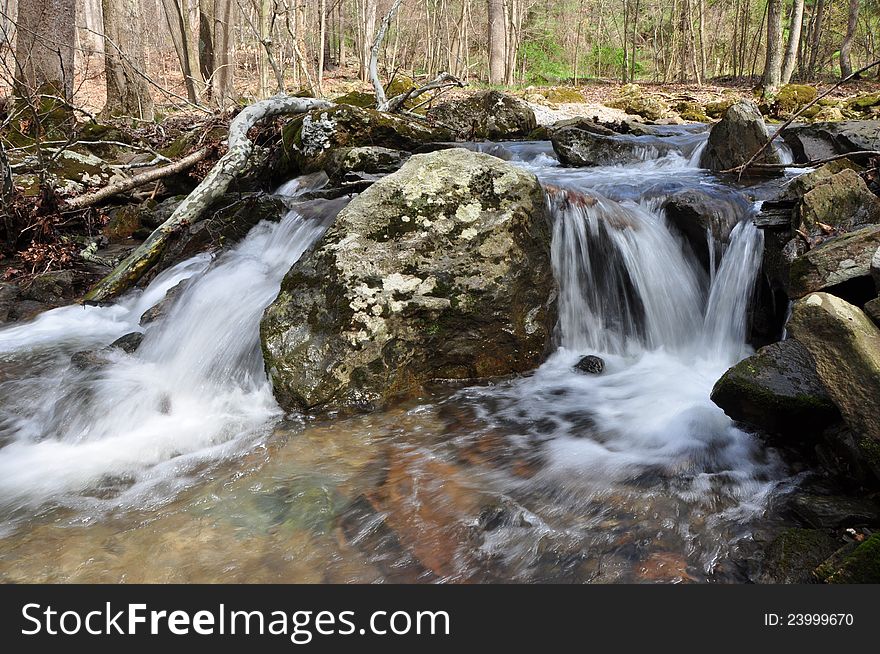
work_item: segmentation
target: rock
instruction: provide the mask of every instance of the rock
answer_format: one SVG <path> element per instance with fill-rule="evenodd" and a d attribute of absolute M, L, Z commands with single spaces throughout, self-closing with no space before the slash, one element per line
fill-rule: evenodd
<path fill-rule="evenodd" d="M 812 292 L 840 287 L 845 283 L 853 287 L 848 291 L 859 296 L 868 293 L 862 302 L 876 294 L 871 276 L 871 260 L 880 243 L 880 226 L 874 225 L 834 238 L 827 240 L 793 260 L 790 267 L 789 285 L 788 290 L 791 298 L 800 298 Z"/>
<path fill-rule="evenodd" d="M 180 282 L 168 290 L 163 299 L 156 304 L 145 311 L 141 316 L 138 324 L 143 327 L 167 315 L 180 295 L 190 282 L 190 279 L 185 279 Z"/>
<path fill-rule="evenodd" d="M 761 113 L 753 102 L 742 100 L 732 105 L 726 112 L 721 121 L 713 126 L 705 149 L 702 155 L 700 166 L 716 171 L 732 169 L 746 162 L 770 137 Z M 781 162 L 778 154 L 773 147 L 767 147 L 755 163 L 776 164 Z"/>
<path fill-rule="evenodd" d="M 646 142 L 631 138 L 603 135 L 594 127 L 586 128 L 572 126 L 551 130 L 550 139 L 557 157 L 562 164 L 568 166 L 589 166 L 618 165 L 638 162 L 651 158 L 657 158 L 668 152 L 672 148 L 658 141 Z"/>
<path fill-rule="evenodd" d="M 795 304 L 789 324 L 789 331 L 805 345 L 816 361 L 818 375 L 850 427 L 859 438 L 858 444 L 871 468 L 880 471 L 880 423 L 877 419 L 877 408 L 880 404 L 880 330 L 856 307 L 835 296 L 824 293 L 813 293 Z"/>
<path fill-rule="evenodd" d="M 874 321 L 875 325 L 880 326 L 880 298 L 876 298 L 869 301 L 863 307 L 864 312 Z"/>
<path fill-rule="evenodd" d="M 794 513 L 809 526 L 822 529 L 834 529 L 846 527 L 866 526 L 880 522 L 880 507 L 870 499 L 855 498 L 839 496 L 820 495 L 796 492 L 791 499 L 789 506 Z"/>
<path fill-rule="evenodd" d="M 24 299 L 56 306 L 66 303 L 77 295 L 78 291 L 84 289 L 85 284 L 73 270 L 62 270 L 45 273 L 35 276 L 27 286 L 21 288 L 21 297 Z"/>
<path fill-rule="evenodd" d="M 880 106 L 880 92 L 875 93 L 858 95 L 847 100 L 846 105 L 850 110 L 861 112 L 865 112 L 873 107 Z"/>
<path fill-rule="evenodd" d="M 369 174 L 387 174 L 399 169 L 409 157 L 409 153 L 398 150 L 373 146 L 363 146 L 365 147 L 343 148 L 337 149 L 331 152 L 327 160 L 326 171 L 331 180 L 337 182 L 350 172 L 361 172 Z"/>
<path fill-rule="evenodd" d="M 866 487 L 876 487 L 880 478 L 880 457 L 868 458 L 864 445 L 870 446 L 863 436 L 855 432 L 845 423 L 841 421 L 830 426 L 823 431 L 815 448 L 815 453 L 821 468 L 834 474 L 839 479 L 855 484 L 854 492 Z"/>
<path fill-rule="evenodd" d="M 620 88 L 617 97 L 608 103 L 608 106 L 624 110 L 626 113 L 640 116 L 650 121 L 657 121 L 669 114 L 669 107 L 664 101 L 656 97 L 646 96 L 637 84 L 627 84 Z"/>
<path fill-rule="evenodd" d="M 816 88 L 808 85 L 796 84 L 787 84 L 778 91 L 773 104 L 773 112 L 775 116 L 782 118 L 787 118 L 806 105 L 815 100 L 817 96 L 817 92 Z"/>
<path fill-rule="evenodd" d="M 113 348 L 117 348 L 129 354 L 134 353 L 140 345 L 143 339 L 144 335 L 142 332 L 132 332 L 115 340 L 109 347 Z"/>
<path fill-rule="evenodd" d="M 832 162 L 812 172 L 798 177 L 791 185 L 789 195 L 802 196 L 796 212 L 802 229 L 813 235 L 822 234 L 819 223 L 832 226 L 843 233 L 867 225 L 880 223 L 880 200 L 868 188 L 861 176 L 854 170 L 845 163 Z"/>
<path fill-rule="evenodd" d="M 694 122 L 709 122 L 710 120 L 709 116 L 705 113 L 705 109 L 701 104 L 694 102 L 680 102 L 675 107 L 675 109 L 683 120 Z"/>
<path fill-rule="evenodd" d="M 870 268 L 872 277 L 879 292 L 880 290 L 880 247 L 878 247 L 873 256 L 871 260 Z"/>
<path fill-rule="evenodd" d="M 333 102 L 336 104 L 344 104 L 364 108 L 375 108 L 376 104 L 376 98 L 375 94 L 355 90 L 340 96 L 334 98 Z"/>
<path fill-rule="evenodd" d="M 845 120 L 845 116 L 839 107 L 828 106 L 830 107 L 821 107 L 812 118 L 817 122 L 836 122 Z"/>
<path fill-rule="evenodd" d="M 313 111 L 298 119 L 292 120 L 284 131 L 283 139 L 286 146 L 287 156 L 295 161 L 303 172 L 312 172 L 324 167 L 327 157 L 333 149 L 341 147 L 375 146 L 399 150 L 413 150 L 423 143 L 452 140 L 454 136 L 449 131 L 398 115 L 379 112 L 375 110 L 348 105 L 338 105 L 332 108 Z"/>
<path fill-rule="evenodd" d="M 736 98 L 732 97 L 727 97 L 713 102 L 707 103 L 705 109 L 706 114 L 711 118 L 718 119 L 722 117 L 732 105 L 736 102 Z"/>
<path fill-rule="evenodd" d="M 648 125 L 640 123 L 633 117 L 603 117 L 596 115 L 590 116 L 580 116 L 556 121 L 548 130 L 557 130 L 567 127 L 576 127 L 599 135 L 610 136 L 617 134 L 636 136 L 646 136 L 663 137 L 663 133 Z"/>
<path fill-rule="evenodd" d="M 129 238 L 141 228 L 141 215 L 143 212 L 141 207 L 134 205 L 126 205 L 119 208 L 112 212 L 110 218 L 101 230 L 103 235 L 112 240 L 124 240 Z"/>
<path fill-rule="evenodd" d="M 761 581 L 773 583 L 810 583 L 816 581 L 812 571 L 838 549 L 839 543 L 823 530 L 812 529 L 789 528 L 776 537 L 767 549 L 764 574 Z"/>
<path fill-rule="evenodd" d="M 295 264 L 283 281 L 280 294 L 265 313 L 261 325 L 262 348 L 277 400 L 287 409 L 311 410 L 342 406 L 373 408 L 398 395 L 411 394 L 428 380 L 485 378 L 530 370 L 541 362 L 555 319 L 555 287 L 549 259 L 550 231 L 543 190 L 534 175 L 491 156 L 459 148 L 413 156 L 399 171 L 380 180 L 343 209 L 320 243 Z"/>
<path fill-rule="evenodd" d="M 816 575 L 827 583 L 841 584 L 866 583 L 875 584 L 880 583 L 880 533 L 875 533 L 861 543 L 853 549 L 845 548 L 844 553 L 834 556 L 817 568 Z"/>
<path fill-rule="evenodd" d="M 683 236 L 708 271 L 711 260 L 707 233 L 711 233 L 713 238 L 715 262 L 719 262 L 729 238 L 732 229 L 750 209 L 750 204 L 741 194 L 726 194 L 721 198 L 717 192 L 712 193 L 698 189 L 690 188 L 673 193 L 664 200 L 663 205 L 667 219 Z"/>
<path fill-rule="evenodd" d="M 80 371 L 94 370 L 108 364 L 110 361 L 114 350 L 120 350 L 128 354 L 134 353 L 143 340 L 143 333 L 137 332 L 132 332 L 119 338 L 108 346 L 101 348 L 81 351 L 74 354 L 71 358 L 71 365 L 76 369 Z"/>
<path fill-rule="evenodd" d="M 805 163 L 855 151 L 870 150 L 880 150 L 880 121 L 866 121 L 817 122 L 807 125 L 794 125 L 787 128 L 782 132 L 782 138 L 791 149 L 795 163 Z"/>
<path fill-rule="evenodd" d="M 798 433 L 804 430 L 819 430 L 839 419 L 839 412 L 817 374 L 814 361 L 808 350 L 796 340 L 789 339 L 765 347 L 732 367 L 717 381 L 712 390 L 711 399 L 733 419 L 754 425 L 773 432 Z"/>
<path fill-rule="evenodd" d="M 466 98 L 453 100 L 437 106 L 427 112 L 428 121 L 452 130 L 457 137 L 466 140 L 480 139 L 495 140 L 524 138 L 538 126 L 534 112 L 528 104 L 518 99 L 494 90 L 488 90 L 479 92 Z"/>
<path fill-rule="evenodd" d="M 163 270 L 198 253 L 231 245 L 236 243 L 246 236 L 250 229 L 263 220 L 278 221 L 289 211 L 285 197 L 262 193 L 239 194 L 231 193 L 223 196 L 208 210 L 206 218 L 192 225 L 183 227 L 167 245 L 158 261 L 143 281 L 147 281 Z"/>
<path fill-rule="evenodd" d="M 17 284 L 9 283 L 4 283 L 0 282 L 0 325 L 14 320 L 16 315 L 15 308 L 21 294 L 21 291 Z"/>
<path fill-rule="evenodd" d="M 574 368 L 578 371 L 588 374 L 601 374 L 604 370 L 605 364 L 603 359 L 594 355 L 588 355 L 583 357 L 575 364 Z"/>
<path fill-rule="evenodd" d="M 142 204 L 143 210 L 139 216 L 141 224 L 145 227 L 153 229 L 157 228 L 169 218 L 186 197 L 185 195 L 177 195 L 165 199 L 158 203 L 149 202 Z"/>
<path fill-rule="evenodd" d="M 548 89 L 540 89 L 539 94 L 545 98 L 548 102 L 556 104 L 580 104 L 586 102 L 583 94 L 575 89 L 562 87 L 556 87 Z"/>

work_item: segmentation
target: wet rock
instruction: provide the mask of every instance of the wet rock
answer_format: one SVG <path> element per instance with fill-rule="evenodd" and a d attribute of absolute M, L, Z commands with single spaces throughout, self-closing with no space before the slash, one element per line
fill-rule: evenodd
<path fill-rule="evenodd" d="M 880 326 L 880 298 L 875 298 L 864 304 L 863 311 L 874 321 L 875 325 Z"/>
<path fill-rule="evenodd" d="M 770 137 L 763 118 L 757 106 L 753 102 L 742 100 L 732 105 L 726 112 L 721 121 L 712 127 L 706 147 L 701 158 L 701 166 L 716 171 L 728 170 L 745 163 Z M 774 148 L 768 147 L 756 161 L 756 163 L 777 164 L 781 161 L 778 154 Z"/>
<path fill-rule="evenodd" d="M 880 533 L 875 533 L 856 546 L 843 548 L 817 568 L 816 575 L 827 583 L 841 584 L 864 583 L 880 584 Z"/>
<path fill-rule="evenodd" d="M 800 298 L 810 293 L 822 290 L 829 290 L 860 303 L 875 296 L 874 283 L 871 276 L 871 261 L 880 243 L 880 226 L 871 226 L 827 240 L 792 261 L 790 267 L 788 291 L 791 298 Z"/>
<path fill-rule="evenodd" d="M 819 378 L 813 358 L 807 349 L 796 340 L 790 339 L 767 346 L 730 368 L 716 383 L 710 397 L 732 419 L 752 424 L 772 432 L 800 433 L 804 430 L 819 430 L 839 419 L 839 413 Z"/>
<path fill-rule="evenodd" d="M 132 332 L 121 337 L 112 343 L 109 347 L 113 348 L 117 348 L 129 354 L 134 353 L 140 345 L 143 339 L 144 335 L 142 332 Z"/>
<path fill-rule="evenodd" d="M 27 299 L 47 304 L 58 305 L 63 303 L 67 300 L 73 298 L 76 294 L 77 277 L 73 270 L 63 270 L 45 273 L 35 276 L 27 286 L 22 288 L 21 297 Z"/>
<path fill-rule="evenodd" d="M 668 220 L 684 237 L 704 266 L 708 271 L 711 258 L 707 234 L 711 233 L 714 246 L 714 261 L 719 263 L 725 246 L 729 241 L 730 232 L 737 223 L 750 209 L 750 203 L 739 194 L 727 194 L 723 197 L 719 197 L 718 193 L 711 193 L 697 189 L 685 189 L 668 196 L 662 205 Z"/>
<path fill-rule="evenodd" d="M 796 212 L 801 228 L 814 236 L 822 233 L 819 224 L 828 225 L 842 232 L 847 232 L 867 225 L 880 223 L 880 200 L 868 188 L 861 176 L 852 168 L 852 164 L 844 160 L 840 162 L 831 162 L 812 172 L 799 177 L 791 184 L 790 195 L 801 198 Z"/>
<path fill-rule="evenodd" d="M 557 157 L 564 166 L 596 166 L 634 163 L 651 158 L 656 158 L 670 151 L 671 147 L 659 141 L 644 142 L 636 139 L 602 134 L 596 127 L 581 124 L 580 126 L 571 126 L 551 130 L 550 139 Z"/>
<path fill-rule="evenodd" d="M 795 163 L 805 163 L 855 151 L 872 150 L 880 150 L 880 121 L 866 121 L 818 122 L 807 125 L 796 125 L 786 128 L 782 134 L 782 138 L 791 149 Z"/>
<path fill-rule="evenodd" d="M 485 378 L 533 369 L 542 360 L 555 318 L 555 288 L 549 258 L 550 235 L 543 190 L 534 175 L 488 155 L 453 149 L 412 157 L 401 170 L 378 181 L 343 209 L 320 243 L 295 264 L 283 282 L 279 296 L 262 317 L 261 332 L 264 357 L 277 400 L 286 408 L 313 410 L 334 406 L 375 407 L 395 396 L 413 393 L 427 380 Z"/>
<path fill-rule="evenodd" d="M 817 581 L 812 571 L 838 549 L 839 543 L 824 530 L 791 528 L 784 531 L 776 537 L 767 549 L 765 567 L 761 581 L 772 583 L 811 583 Z"/>
<path fill-rule="evenodd" d="M 874 502 L 869 499 L 856 498 L 841 496 L 811 494 L 798 492 L 792 498 L 789 504 L 790 508 L 799 518 L 812 527 L 824 529 L 836 529 L 842 527 L 866 526 L 880 522 L 880 507 Z"/>
<path fill-rule="evenodd" d="M 139 322 L 140 326 L 145 326 L 167 315 L 185 288 L 187 287 L 191 280 L 187 279 L 180 282 L 168 290 L 163 299 L 156 304 L 145 311 L 141 316 Z"/>
<path fill-rule="evenodd" d="M 871 260 L 870 269 L 872 277 L 879 292 L 880 290 L 880 247 L 878 247 L 873 256 Z"/>
<path fill-rule="evenodd" d="M 132 332 L 121 337 L 106 347 L 77 352 L 71 358 L 71 366 L 80 371 L 94 371 L 110 363 L 114 351 L 121 351 L 130 354 L 136 351 L 143 339 L 143 334 L 139 332 Z"/>
<path fill-rule="evenodd" d="M 574 368 L 579 371 L 588 374 L 592 374 L 596 375 L 600 374 L 604 371 L 605 365 L 603 358 L 593 355 L 588 355 L 583 357 L 575 364 Z"/>
<path fill-rule="evenodd" d="M 842 421 L 823 430 L 815 447 L 815 453 L 821 468 L 836 475 L 838 479 L 856 485 L 850 490 L 857 492 L 866 487 L 876 487 L 880 478 L 880 456 L 872 456 L 871 444 L 864 435 L 857 433 Z"/>
<path fill-rule="evenodd" d="M 654 552 L 636 565 L 635 578 L 636 582 L 655 583 L 673 583 L 692 582 L 696 581 L 688 572 L 687 558 L 683 554 L 676 552 Z"/>
<path fill-rule="evenodd" d="M 432 127 L 422 122 L 396 115 L 348 105 L 338 105 L 332 108 L 313 111 L 298 119 L 291 122 L 285 130 L 283 139 L 286 146 L 287 156 L 298 164 L 303 173 L 321 169 L 325 166 L 328 155 L 336 148 L 345 147 L 374 146 L 392 149 L 412 151 L 422 143 L 453 140 L 452 134 L 448 130 Z"/>
<path fill-rule="evenodd" d="M 458 138 L 468 140 L 479 139 L 498 140 L 518 138 L 524 138 L 538 126 L 534 112 L 528 104 L 518 99 L 494 90 L 488 90 L 479 92 L 466 98 L 453 100 L 430 109 L 427 113 L 428 120 L 453 131 Z"/>
<path fill-rule="evenodd" d="M 20 298 L 21 292 L 20 288 L 16 284 L 10 283 L 0 283 L 0 324 L 13 321 L 16 314 L 15 310 L 16 304 Z"/>
<path fill-rule="evenodd" d="M 611 119 L 594 116 L 582 116 L 559 120 L 549 127 L 550 132 L 567 127 L 576 127 L 599 135 L 610 136 L 617 134 L 636 136 L 651 136 L 660 137 L 664 135 L 652 127 L 639 122 L 634 117 L 623 117 Z"/>
<path fill-rule="evenodd" d="M 326 169 L 328 175 L 332 181 L 339 181 L 348 173 L 355 171 L 370 174 L 386 174 L 398 170 L 409 157 L 409 153 L 398 150 L 373 146 L 363 146 L 365 147 L 343 148 L 334 150 L 328 158 Z"/>
<path fill-rule="evenodd" d="M 872 469 L 880 469 L 880 423 L 877 419 L 877 408 L 880 404 L 880 330 L 856 307 L 835 296 L 824 293 L 815 293 L 796 303 L 789 324 L 790 332 L 806 346 L 816 361 L 819 377 L 850 427 L 859 438 L 859 445 Z"/>

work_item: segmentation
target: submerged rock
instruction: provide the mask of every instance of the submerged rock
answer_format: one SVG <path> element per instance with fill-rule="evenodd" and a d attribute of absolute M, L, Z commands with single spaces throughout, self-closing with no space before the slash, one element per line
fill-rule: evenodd
<path fill-rule="evenodd" d="M 880 404 L 880 331 L 861 310 L 839 298 L 825 293 L 815 293 L 796 303 L 789 324 L 790 332 L 806 346 L 816 361 L 819 376 L 850 427 L 859 439 L 858 443 L 868 465 L 874 470 L 880 471 L 880 422 L 877 418 L 877 408 Z"/>
<path fill-rule="evenodd" d="M 583 123 L 551 130 L 550 139 L 557 157 L 562 164 L 568 166 L 595 166 L 628 164 L 659 157 L 671 150 L 670 146 L 658 141 L 644 142 L 637 139 L 605 134 L 614 131 Z"/>
<path fill-rule="evenodd" d="M 862 301 L 875 295 L 871 273 L 871 261 L 880 243 L 880 226 L 874 225 L 826 241 L 793 260 L 790 266 L 789 295 L 793 298 L 800 298 L 810 293 L 839 287 L 844 284 L 859 285 L 865 288 L 851 288 L 850 293 L 857 295 L 868 294 Z"/>
<path fill-rule="evenodd" d="M 261 339 L 267 369 L 277 399 L 285 409 L 311 410 L 342 406 L 372 408 L 395 396 L 414 393 L 427 380 L 485 378 L 533 369 L 542 361 L 555 319 L 555 286 L 550 263 L 550 232 L 543 191 L 534 175 L 488 155 L 453 149 L 413 156 L 399 171 L 380 180 L 343 209 L 320 243 L 293 266 L 283 282 L 279 296 L 267 310 L 261 323 Z"/>
<path fill-rule="evenodd" d="M 605 365 L 603 358 L 593 355 L 588 355 L 583 357 L 575 364 L 574 368 L 580 372 L 599 375 L 604 371 Z"/>
<path fill-rule="evenodd" d="M 725 113 L 721 121 L 712 127 L 706 147 L 701 158 L 701 166 L 716 171 L 728 170 L 745 163 L 769 139 L 769 133 L 759 110 L 753 102 L 742 100 L 732 105 Z M 774 147 L 767 147 L 755 163 L 776 164 L 782 162 Z"/>
<path fill-rule="evenodd" d="M 807 125 L 796 125 L 786 128 L 782 133 L 782 138 L 791 149 L 795 163 L 804 163 L 851 152 L 867 150 L 880 150 L 880 121 L 866 121 L 818 122 Z"/>
<path fill-rule="evenodd" d="M 774 432 L 800 432 L 804 430 L 819 430 L 839 419 L 839 413 L 816 371 L 815 362 L 807 349 L 796 340 L 789 339 L 765 347 L 732 367 L 716 382 L 710 398 L 732 418 Z"/>
<path fill-rule="evenodd" d="M 454 132 L 457 137 L 467 140 L 478 139 L 498 140 L 527 137 L 537 126 L 536 118 L 534 112 L 528 104 L 518 99 L 494 90 L 486 90 L 462 99 L 453 100 L 430 109 L 427 113 L 428 120 Z"/>

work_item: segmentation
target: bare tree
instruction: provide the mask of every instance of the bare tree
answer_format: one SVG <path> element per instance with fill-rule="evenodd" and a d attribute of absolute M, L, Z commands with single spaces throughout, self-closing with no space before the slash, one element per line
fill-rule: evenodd
<path fill-rule="evenodd" d="M 782 75 L 782 0 L 768 0 L 767 15 L 767 36 L 766 57 L 762 85 L 765 94 L 772 94 L 779 88 Z"/>
<path fill-rule="evenodd" d="M 68 101 L 72 100 L 74 79 L 75 9 L 75 0 L 26 0 L 19 3 L 16 57 L 16 93 L 21 97 L 28 97 L 35 92 L 44 92 L 63 96 Z"/>
<path fill-rule="evenodd" d="M 233 101 L 233 75 L 234 71 L 233 48 L 233 23 L 235 16 L 235 0 L 200 0 L 200 19 L 199 46 L 200 66 L 212 99 L 219 107 L 224 107 Z"/>
<path fill-rule="evenodd" d="M 847 28 L 840 50 L 840 71 L 842 79 L 848 77 L 852 74 L 851 54 L 853 39 L 855 35 L 858 20 L 859 8 L 859 0 L 849 0 L 849 6 Z"/>
<path fill-rule="evenodd" d="M 505 40 L 506 30 L 505 25 L 504 0 L 488 0 L 487 8 L 488 14 L 488 48 L 489 84 L 502 84 L 505 78 L 506 66 L 506 47 Z"/>
<path fill-rule="evenodd" d="M 800 45 L 804 8 L 804 0 L 793 0 L 792 9 L 789 26 L 789 34 L 782 67 L 781 84 L 784 85 L 790 82 L 795 66 L 797 59 L 798 49 Z"/>
<path fill-rule="evenodd" d="M 162 0 L 166 19 L 174 49 L 177 55 L 188 96 L 189 102 L 198 103 L 204 88 L 204 79 L 198 64 L 199 58 L 198 35 L 192 28 L 189 21 L 189 4 L 193 0 Z"/>
<path fill-rule="evenodd" d="M 105 69 L 107 97 L 104 112 L 109 115 L 126 115 L 148 120 L 153 120 L 153 102 L 148 84 L 143 75 L 145 67 L 144 48 L 144 32 L 139 0 L 102 0 L 102 4 L 105 46 Z"/>

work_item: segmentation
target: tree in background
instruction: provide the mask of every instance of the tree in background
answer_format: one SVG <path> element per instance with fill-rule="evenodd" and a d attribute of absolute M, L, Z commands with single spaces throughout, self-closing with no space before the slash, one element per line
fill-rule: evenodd
<path fill-rule="evenodd" d="M 147 120 L 153 120 L 153 101 L 145 73 L 144 38 L 142 14 L 140 10 L 140 0 L 102 0 L 103 20 L 105 47 L 106 104 L 104 110 L 104 114 L 129 116 Z"/>
<path fill-rule="evenodd" d="M 72 101 L 74 80 L 75 0 L 23 0 L 19 6 L 17 21 L 17 41 L 15 55 L 15 80 L 16 92 L 19 97 L 29 97 L 35 93 L 57 94 L 67 101 Z"/>

